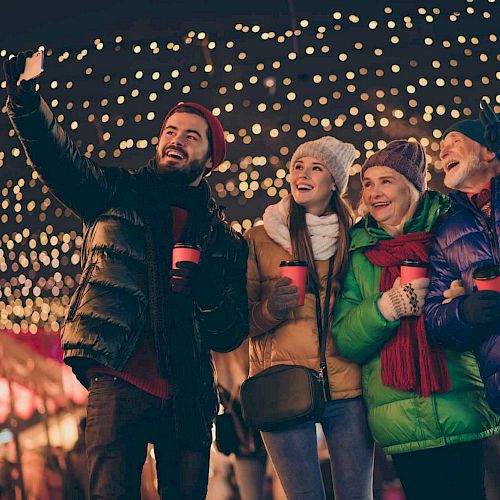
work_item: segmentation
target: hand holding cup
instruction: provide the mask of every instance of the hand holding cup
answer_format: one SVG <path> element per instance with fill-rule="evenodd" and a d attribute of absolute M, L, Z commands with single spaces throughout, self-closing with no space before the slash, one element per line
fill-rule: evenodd
<path fill-rule="evenodd" d="M 298 288 L 299 298 L 298 306 L 303 306 L 305 301 L 305 295 L 307 279 L 307 262 L 300 260 L 292 260 L 290 261 L 282 261 L 280 264 L 280 273 L 281 277 L 286 277 L 290 278 L 292 284 Z"/>
<path fill-rule="evenodd" d="M 276 281 L 273 289 L 267 301 L 267 307 L 268 311 L 275 319 L 280 320 L 286 319 L 289 309 L 299 306 L 299 294 L 298 287 L 291 284 L 291 279 L 288 277 L 282 277 Z"/>
<path fill-rule="evenodd" d="M 198 246 L 179 243 L 174 245 L 172 257 L 172 268 L 170 272 L 170 282 L 173 292 L 192 297 L 192 298 L 200 309 L 213 309 L 224 301 L 224 276 L 222 271 L 218 267 L 201 262 L 201 248 Z"/>
<path fill-rule="evenodd" d="M 429 283 L 429 279 L 424 277 L 415 279 L 403 285 L 402 286 L 400 276 L 394 282 L 392 288 L 383 293 L 377 302 L 379 310 L 386 320 L 390 321 L 394 321 L 406 316 L 421 316 L 425 299 L 428 292 Z"/>
<path fill-rule="evenodd" d="M 179 243 L 174 245 L 172 252 L 172 269 L 170 272 L 170 282 L 173 292 L 185 295 L 191 295 L 196 279 L 196 275 L 198 272 L 201 250 L 198 246 Z"/>
<path fill-rule="evenodd" d="M 460 305 L 460 310 L 462 317 L 466 323 L 478 326 L 483 326 L 498 322 L 500 319 L 500 293 L 492 290 L 482 290 L 478 291 L 473 291 Z"/>

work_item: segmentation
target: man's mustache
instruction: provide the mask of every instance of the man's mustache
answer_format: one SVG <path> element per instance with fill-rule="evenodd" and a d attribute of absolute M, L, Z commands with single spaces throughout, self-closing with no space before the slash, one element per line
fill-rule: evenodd
<path fill-rule="evenodd" d="M 180 153 L 184 158 L 188 159 L 188 154 L 182 147 L 178 146 L 170 145 L 172 146 L 165 146 L 162 152 L 162 156 L 166 156 L 168 150 L 176 151 Z"/>

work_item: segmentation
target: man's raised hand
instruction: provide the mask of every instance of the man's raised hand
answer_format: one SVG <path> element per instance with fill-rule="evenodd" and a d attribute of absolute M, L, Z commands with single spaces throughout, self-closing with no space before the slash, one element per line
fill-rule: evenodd
<path fill-rule="evenodd" d="M 35 53 L 31 50 L 23 52 L 20 52 L 14 57 L 4 60 L 3 67 L 7 90 L 8 95 L 13 105 L 16 106 L 30 109 L 34 109 L 39 104 L 39 94 L 34 90 L 38 79 L 22 80 L 19 85 L 17 83 L 25 68 L 26 60 Z"/>

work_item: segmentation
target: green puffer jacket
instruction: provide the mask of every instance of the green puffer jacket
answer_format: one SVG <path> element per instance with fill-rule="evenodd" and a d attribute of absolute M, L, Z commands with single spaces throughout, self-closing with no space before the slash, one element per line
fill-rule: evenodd
<path fill-rule="evenodd" d="M 500 432 L 500 420 L 490 409 L 484 398 L 484 387 L 480 377 L 476 360 L 472 352 L 459 352 L 445 350 L 453 390 L 425 398 L 412 391 L 401 391 L 382 385 L 380 352 L 385 343 L 395 332 L 400 321 L 387 322 L 378 309 L 376 302 L 382 293 L 378 292 L 382 268 L 373 265 L 365 256 L 364 249 L 373 245 L 380 239 L 392 238 L 385 231 L 377 227 L 373 219 L 367 216 L 358 223 L 351 231 L 350 259 L 349 268 L 343 283 L 342 293 L 336 304 L 332 329 L 334 340 L 343 356 L 362 365 L 362 382 L 364 397 L 368 410 L 369 425 L 374 438 L 388 454 L 409 452 L 485 438 Z M 439 193 L 427 191 L 413 218 L 404 225 L 404 233 L 431 230 L 439 216 L 446 212 L 449 205 L 446 197 Z"/>

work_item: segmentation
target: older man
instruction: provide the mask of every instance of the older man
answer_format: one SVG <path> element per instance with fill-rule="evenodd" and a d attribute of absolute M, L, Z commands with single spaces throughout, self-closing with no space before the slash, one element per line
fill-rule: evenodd
<path fill-rule="evenodd" d="M 486 104 L 481 114 L 482 120 L 465 120 L 454 124 L 445 131 L 441 144 L 440 158 L 445 172 L 445 185 L 453 190 L 450 195 L 454 208 L 444 219 L 436 232 L 435 242 L 431 256 L 432 278 L 425 306 L 427 330 L 434 339 L 443 344 L 459 350 L 474 349 L 485 385 L 487 400 L 496 413 L 500 413 L 500 293 L 488 290 L 477 291 L 474 286 L 473 272 L 483 266 L 500 266 L 500 226 L 500 123 L 491 109 Z M 462 281 L 466 294 L 448 303 L 442 303 L 443 292 L 458 278 Z"/>

